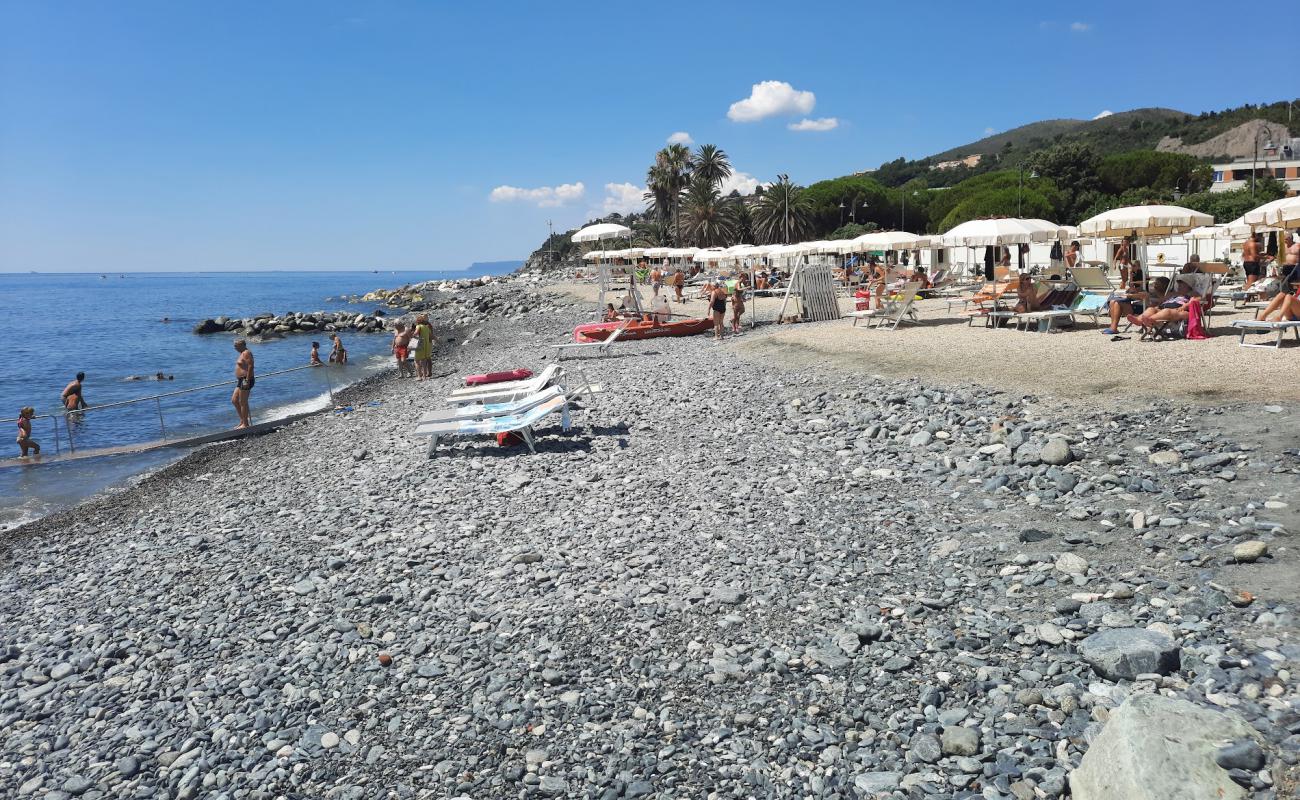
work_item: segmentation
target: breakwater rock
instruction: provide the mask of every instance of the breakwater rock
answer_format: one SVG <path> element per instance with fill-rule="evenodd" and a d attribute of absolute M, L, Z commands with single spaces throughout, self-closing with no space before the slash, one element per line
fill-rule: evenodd
<path fill-rule="evenodd" d="M 377 311 L 373 314 L 316 311 L 312 312 L 291 312 L 278 316 L 268 312 L 249 318 L 234 318 L 223 316 L 201 320 L 193 329 L 194 334 L 233 333 L 246 336 L 266 336 L 337 331 L 376 332 L 386 329 L 382 311 Z"/>
<path fill-rule="evenodd" d="M 407 285 L 393 289 L 378 289 L 364 295 L 345 298 L 351 302 L 372 304 L 381 303 L 390 308 L 412 313 L 427 313 L 432 317 L 450 324 L 474 324 L 491 318 L 512 317 L 555 311 L 560 305 L 555 297 L 535 290 L 539 280 L 536 276 L 502 276 L 453 281 L 432 281 Z"/>

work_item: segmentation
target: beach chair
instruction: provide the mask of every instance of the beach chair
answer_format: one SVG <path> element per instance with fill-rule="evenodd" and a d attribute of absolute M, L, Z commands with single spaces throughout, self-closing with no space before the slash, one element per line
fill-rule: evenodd
<path fill-rule="evenodd" d="M 896 330 L 903 320 L 918 323 L 919 319 L 913 306 L 923 282 L 913 281 L 904 284 L 896 294 L 889 295 L 885 307 L 869 311 L 857 311 L 849 312 L 844 316 L 853 317 L 853 326 L 856 327 L 859 320 L 866 320 L 869 328 L 872 321 L 876 322 L 875 327 L 881 328 L 888 324 L 890 330 Z"/>
<path fill-rule="evenodd" d="M 1288 321 L 1274 322 L 1259 320 L 1238 320 L 1231 323 L 1232 327 L 1239 332 L 1239 346 L 1246 347 L 1280 349 L 1287 331 L 1293 332 L 1296 340 L 1300 343 L 1300 321 Z M 1257 333 L 1265 332 L 1274 334 L 1274 341 L 1267 343 L 1248 343 L 1245 336 L 1249 333 Z"/>
<path fill-rule="evenodd" d="M 562 429 L 567 432 L 571 427 L 568 399 L 561 394 L 520 413 L 474 419 L 438 421 L 417 424 L 415 435 L 430 436 L 427 454 L 430 459 L 435 456 L 439 438 L 455 435 L 495 435 L 505 433 L 518 433 L 532 453 L 536 453 L 533 426 L 552 413 L 560 412 Z"/>
<path fill-rule="evenodd" d="M 557 359 L 567 353 L 588 351 L 600 356 L 608 355 L 611 346 L 617 342 L 625 332 L 631 320 L 627 320 L 618 326 L 604 340 L 595 342 L 565 342 L 552 345 L 556 350 Z"/>
<path fill-rule="evenodd" d="M 563 370 L 559 365 L 550 364 L 538 374 L 526 379 L 486 384 L 456 389 L 448 397 L 448 401 L 457 404 L 480 402 L 490 402 L 481 398 L 498 398 L 504 396 L 508 399 L 537 392 L 554 382 L 562 376 Z"/>
<path fill-rule="evenodd" d="M 521 414 L 556 397 L 568 397 L 563 386 L 551 385 L 537 392 L 501 402 L 464 404 L 428 412 L 419 417 L 417 425 L 463 420 L 485 419 L 493 417 Z"/>
<path fill-rule="evenodd" d="M 1096 267 L 1076 267 L 1067 271 L 1071 279 L 1081 291 L 1095 293 L 1103 292 L 1109 294 L 1115 292 L 1115 287 L 1107 277 L 1103 269 Z"/>

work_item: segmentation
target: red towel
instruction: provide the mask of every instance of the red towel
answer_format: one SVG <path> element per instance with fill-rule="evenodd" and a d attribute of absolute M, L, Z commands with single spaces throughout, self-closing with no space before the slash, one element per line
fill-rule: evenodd
<path fill-rule="evenodd" d="M 1209 335 L 1202 325 L 1202 305 L 1199 298 L 1193 297 L 1188 304 L 1188 313 L 1189 311 L 1187 334 L 1186 338 L 1190 340 L 1201 340 L 1208 339 Z"/>

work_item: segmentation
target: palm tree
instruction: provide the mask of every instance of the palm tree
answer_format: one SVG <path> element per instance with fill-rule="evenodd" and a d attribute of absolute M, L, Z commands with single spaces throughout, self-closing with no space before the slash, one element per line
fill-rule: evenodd
<path fill-rule="evenodd" d="M 734 242 L 737 231 L 736 214 L 732 199 L 721 196 L 716 186 L 708 180 L 697 178 L 690 185 L 684 196 L 683 205 L 684 214 L 680 221 L 680 233 L 699 247 L 721 246 Z"/>
<path fill-rule="evenodd" d="M 703 179 L 716 186 L 720 186 L 733 172 L 727 153 L 711 143 L 699 146 L 697 151 L 691 158 L 690 164 L 692 173 L 695 177 Z"/>
<path fill-rule="evenodd" d="M 776 183 L 769 186 L 752 207 L 753 227 L 758 243 L 789 243 L 806 235 L 811 227 L 811 208 L 800 187 L 791 183 L 787 174 L 780 174 Z"/>
<path fill-rule="evenodd" d="M 671 231 L 665 222 L 658 220 L 646 220 L 634 226 L 634 234 L 633 247 L 665 247 L 671 245 Z"/>
<path fill-rule="evenodd" d="M 662 220 L 673 220 L 672 230 L 678 230 L 678 214 L 681 194 L 690 181 L 691 175 L 691 155 L 689 149 L 680 144 L 671 144 L 659 151 L 656 155 L 655 163 L 649 169 L 647 175 L 647 191 L 645 196 Z"/>

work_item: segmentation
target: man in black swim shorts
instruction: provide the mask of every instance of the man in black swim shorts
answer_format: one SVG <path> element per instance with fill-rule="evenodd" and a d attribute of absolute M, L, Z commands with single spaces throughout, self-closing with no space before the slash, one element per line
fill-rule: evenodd
<path fill-rule="evenodd" d="M 238 353 L 235 368 L 236 387 L 232 394 L 231 401 L 239 415 L 239 423 L 235 428 L 240 429 L 250 427 L 249 394 L 255 383 L 254 366 L 254 357 L 248 349 L 244 339 L 236 339 L 233 344 Z"/>

